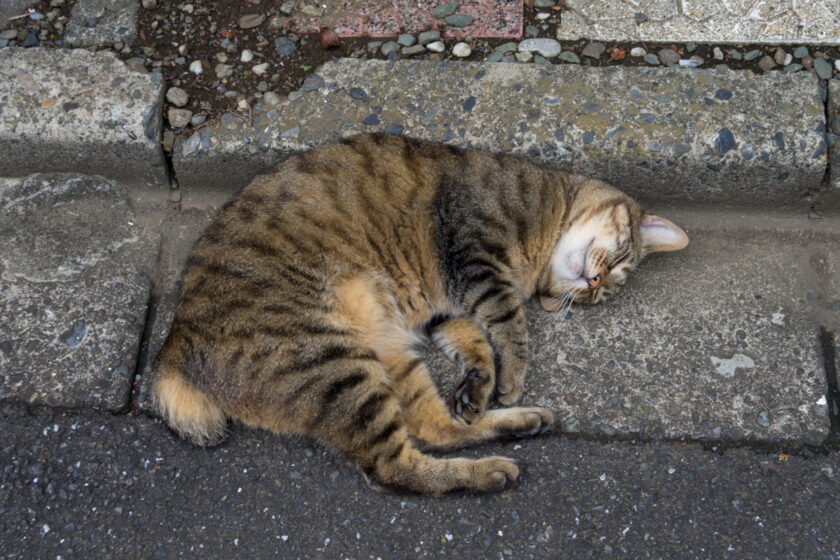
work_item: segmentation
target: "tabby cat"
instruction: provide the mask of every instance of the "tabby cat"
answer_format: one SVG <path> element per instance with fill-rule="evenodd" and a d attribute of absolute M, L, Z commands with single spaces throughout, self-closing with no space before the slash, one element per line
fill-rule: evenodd
<path fill-rule="evenodd" d="M 680 249 L 689 242 L 684 232 L 667 220 L 648 215 L 630 198 L 605 183 L 547 168 L 511 155 L 486 153 L 384 134 L 357 136 L 292 157 L 256 179 L 224 207 L 194 247 L 184 272 L 179 305 L 167 340 L 156 362 L 152 398 L 156 407 L 175 432 L 199 445 L 213 445 L 224 437 L 228 419 L 282 433 L 307 434 L 345 453 L 377 488 L 437 494 L 458 490 L 500 490 L 519 476 L 514 460 L 495 456 L 475 460 L 433 457 L 417 449 L 449 449 L 502 436 L 528 436 L 548 430 L 554 420 L 550 411 L 539 408 L 486 409 L 491 395 L 507 406 L 522 394 L 527 357 L 527 333 L 521 302 L 537 292 L 545 309 L 556 310 L 574 302 L 595 303 L 616 291 L 645 253 Z M 465 371 L 450 408 L 443 403 L 417 350 L 419 342 L 431 340 L 462 362 Z"/>

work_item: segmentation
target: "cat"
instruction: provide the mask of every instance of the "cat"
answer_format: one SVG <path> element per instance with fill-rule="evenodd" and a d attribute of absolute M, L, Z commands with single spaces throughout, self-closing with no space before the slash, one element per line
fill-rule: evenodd
<path fill-rule="evenodd" d="M 433 457 L 422 450 L 450 449 L 503 436 L 531 436 L 547 430 L 554 420 L 550 410 L 528 407 L 486 410 L 492 395 L 505 406 L 516 402 L 522 393 L 528 353 L 522 301 L 537 293 L 545 310 L 558 310 L 575 302 L 594 303 L 614 293 L 647 252 L 679 250 L 689 242 L 685 233 L 671 222 L 645 213 L 632 199 L 603 182 L 545 167 L 513 155 L 488 153 L 380 133 L 356 136 L 291 157 L 266 174 L 259 176 L 224 206 L 193 248 L 184 271 L 179 302 L 169 334 L 155 364 L 151 397 L 156 408 L 175 432 L 198 445 L 214 445 L 224 438 L 228 419 L 280 433 L 306 434 L 342 452 L 360 467 L 371 487 L 435 495 L 458 490 L 502 490 L 519 476 L 514 460 L 495 456 L 475 460 Z M 429 339 L 462 362 L 465 374 L 449 407 L 441 398 L 416 347 Z"/>

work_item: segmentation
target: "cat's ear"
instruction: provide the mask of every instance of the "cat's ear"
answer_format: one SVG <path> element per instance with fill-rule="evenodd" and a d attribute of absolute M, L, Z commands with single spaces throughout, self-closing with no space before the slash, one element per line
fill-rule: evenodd
<path fill-rule="evenodd" d="M 670 221 L 651 214 L 646 214 L 642 219 L 640 226 L 640 231 L 643 245 L 648 252 L 674 251 L 682 249 L 688 245 L 689 241 L 688 237 L 682 229 Z"/>

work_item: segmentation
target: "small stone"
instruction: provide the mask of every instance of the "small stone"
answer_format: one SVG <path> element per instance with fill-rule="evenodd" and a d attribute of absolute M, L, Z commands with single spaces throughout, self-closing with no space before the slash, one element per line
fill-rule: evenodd
<path fill-rule="evenodd" d="M 265 93 L 263 97 L 263 101 L 267 107 L 273 107 L 279 104 L 282 100 L 281 96 L 275 92 L 270 91 Z"/>
<path fill-rule="evenodd" d="M 505 54 L 509 52 L 516 52 L 518 49 L 518 44 L 514 42 L 507 42 L 496 47 L 493 51 Z"/>
<path fill-rule="evenodd" d="M 540 31 L 537 27 L 532 25 L 528 25 L 525 29 L 525 34 L 530 37 L 534 37 L 534 38 L 539 36 Z"/>
<path fill-rule="evenodd" d="M 559 54 L 558 59 L 562 61 L 571 63 L 580 64 L 580 59 L 574 52 L 570 51 L 564 51 Z"/>
<path fill-rule="evenodd" d="M 417 37 L 418 42 L 422 45 L 425 45 L 431 42 L 439 40 L 441 36 L 439 31 L 435 30 L 425 31 L 420 33 Z"/>
<path fill-rule="evenodd" d="M 215 66 L 214 70 L 217 77 L 220 79 L 228 78 L 232 75 L 234 70 L 232 65 L 219 63 Z"/>
<path fill-rule="evenodd" d="M 793 58 L 792 54 L 788 53 L 785 56 L 783 63 L 784 66 L 788 66 L 792 62 Z"/>
<path fill-rule="evenodd" d="M 658 53 L 658 57 L 662 64 L 666 66 L 672 66 L 678 63 L 680 59 L 679 53 L 672 49 L 668 48 L 662 48 Z"/>
<path fill-rule="evenodd" d="M 695 43 L 691 42 L 687 43 L 686 44 L 686 48 L 687 52 L 691 53 L 695 51 L 697 47 L 697 45 Z"/>
<path fill-rule="evenodd" d="M 381 49 L 381 53 L 386 56 L 390 55 L 392 52 L 396 52 L 399 48 L 399 44 L 394 41 L 388 41 L 382 45 Z"/>
<path fill-rule="evenodd" d="M 459 42 L 453 47 L 452 52 L 454 56 L 461 58 L 465 58 L 471 55 L 472 51 L 470 45 L 464 42 Z"/>
<path fill-rule="evenodd" d="M 177 107 L 184 107 L 189 100 L 189 96 L 187 92 L 181 88 L 175 87 L 170 87 L 166 93 L 166 99 L 173 105 Z"/>
<path fill-rule="evenodd" d="M 744 56 L 744 60 L 747 61 L 751 61 L 761 56 L 762 52 L 760 49 L 753 49 L 745 54 Z"/>
<path fill-rule="evenodd" d="M 590 43 L 583 49 L 581 54 L 586 57 L 597 59 L 605 52 L 606 48 L 602 43 L 594 42 Z"/>
<path fill-rule="evenodd" d="M 789 73 L 793 73 L 803 69 L 803 65 L 796 63 L 795 63 L 787 65 L 784 69 L 784 72 Z"/>
<path fill-rule="evenodd" d="M 696 56 L 689 59 L 680 59 L 678 63 L 680 67 L 686 67 L 693 68 L 698 66 L 702 63 L 703 59 L 698 56 Z"/>
<path fill-rule="evenodd" d="M 195 127 L 205 122 L 206 118 L 207 118 L 206 115 L 194 115 L 190 120 L 190 124 Z"/>
<path fill-rule="evenodd" d="M 197 75 L 202 73 L 203 71 L 203 67 L 202 63 L 198 60 L 196 60 L 191 63 L 190 62 L 189 71 Z"/>
<path fill-rule="evenodd" d="M 836 60 L 835 60 L 834 64 L 835 68 L 839 73 L 840 71 L 840 59 Z"/>
<path fill-rule="evenodd" d="M 525 51 L 520 51 L 515 54 L 517 61 L 524 63 L 530 62 L 533 58 L 533 53 Z"/>
<path fill-rule="evenodd" d="M 18 33 L 16 29 L 10 29 L 0 32 L 0 39 L 9 40 L 14 39 L 16 38 Z"/>
<path fill-rule="evenodd" d="M 630 53 L 631 57 L 638 57 L 636 58 L 644 57 L 647 53 L 647 51 L 642 47 L 635 47 L 631 49 Z"/>
<path fill-rule="evenodd" d="M 248 49 L 245 49 L 241 52 L 240 59 L 242 62 L 246 63 L 250 62 L 253 58 L 254 57 L 253 52 Z"/>
<path fill-rule="evenodd" d="M 644 56 L 644 61 L 649 64 L 652 65 L 658 65 L 661 63 L 656 55 L 652 53 L 648 53 L 648 54 Z"/>
<path fill-rule="evenodd" d="M 502 61 L 505 55 L 502 53 L 498 52 L 494 52 L 485 60 L 488 62 L 492 62 L 490 63 L 498 62 Z"/>
<path fill-rule="evenodd" d="M 247 14 L 242 16 L 239 20 L 239 24 L 240 28 L 245 29 L 249 29 L 257 27 L 263 23 L 266 17 L 262 14 Z"/>
<path fill-rule="evenodd" d="M 776 64 L 779 65 L 784 65 L 784 62 L 787 55 L 786 51 L 783 48 L 779 47 L 775 49 L 773 57 Z"/>
<path fill-rule="evenodd" d="M 439 41 L 434 41 L 429 43 L 425 45 L 425 48 L 430 51 L 435 53 L 439 53 L 444 52 L 445 46 L 442 41 L 438 40 Z"/>
<path fill-rule="evenodd" d="M 764 55 L 758 62 L 758 67 L 764 71 L 769 71 L 777 65 L 775 60 L 768 55 Z"/>
<path fill-rule="evenodd" d="M 240 99 L 237 104 L 237 108 L 241 111 L 251 110 L 250 109 L 250 107 L 246 99 Z"/>
<path fill-rule="evenodd" d="M 349 95 L 354 99 L 363 99 L 367 98 L 367 93 L 362 88 L 354 87 L 349 90 Z"/>
<path fill-rule="evenodd" d="M 276 51 L 282 56 L 288 55 L 295 51 L 297 47 L 288 37 L 277 37 L 274 42 Z"/>
<path fill-rule="evenodd" d="M 827 80 L 831 78 L 832 74 L 832 69 L 831 65 L 828 61 L 823 58 L 815 58 L 813 62 L 813 66 L 815 71 L 820 78 L 820 79 Z"/>
<path fill-rule="evenodd" d="M 804 46 L 800 46 L 795 48 L 793 52 L 793 56 L 798 59 L 804 58 L 804 57 L 809 55 L 808 47 Z"/>
<path fill-rule="evenodd" d="M 465 14 L 453 14 L 446 17 L 445 20 L 446 24 L 455 27 L 464 27 L 469 25 L 473 23 L 474 19 L 473 17 Z"/>
<path fill-rule="evenodd" d="M 384 43 L 381 41 L 371 41 L 367 43 L 367 50 L 372 51 L 374 51 L 382 45 Z"/>
<path fill-rule="evenodd" d="M 741 52 L 736 49 L 733 48 L 728 51 L 730 57 L 734 60 L 738 61 L 742 60 L 743 56 L 742 56 Z"/>
<path fill-rule="evenodd" d="M 412 46 L 403 48 L 402 53 L 405 56 L 410 56 L 418 54 L 424 53 L 426 49 L 423 45 L 417 44 Z"/>
<path fill-rule="evenodd" d="M 266 62 L 254 66 L 253 65 L 252 70 L 257 76 L 264 74 L 268 69 L 269 65 L 270 64 Z"/>
<path fill-rule="evenodd" d="M 322 77 L 316 74 L 309 74 L 304 81 L 301 88 L 304 91 L 314 91 L 324 86 L 324 81 Z"/>
<path fill-rule="evenodd" d="M 550 8 L 555 6 L 555 1 L 553 0 L 534 0 L 533 5 L 534 7 L 539 8 Z"/>
<path fill-rule="evenodd" d="M 451 2 L 443 5 L 437 6 L 433 9 L 433 14 L 434 18 L 439 19 L 444 19 L 449 16 L 455 13 L 459 6 L 459 2 Z"/>
<path fill-rule="evenodd" d="M 157 4 L 156 0 L 142 0 L 142 6 L 144 9 L 151 10 L 156 8 Z"/>
<path fill-rule="evenodd" d="M 551 58 L 560 55 L 561 51 L 561 47 L 560 43 L 553 39 L 547 38 L 538 38 L 534 39 L 527 39 L 519 43 L 518 48 L 519 51 L 535 52 L 546 58 Z M 575 58 L 579 63 L 579 58 L 575 54 Z"/>
<path fill-rule="evenodd" d="M 39 45 L 40 43 L 36 32 L 34 31 L 29 33 L 21 45 L 22 47 L 26 48 L 35 47 Z"/>
<path fill-rule="evenodd" d="M 226 63 L 228 61 L 228 57 L 227 53 L 223 52 L 218 52 L 215 56 L 215 57 L 218 61 L 222 63 Z"/>
<path fill-rule="evenodd" d="M 406 33 L 399 35 L 396 42 L 405 47 L 409 47 L 415 44 L 417 40 L 413 35 Z"/>
<path fill-rule="evenodd" d="M 551 65 L 550 61 L 539 55 L 534 55 L 533 63 L 537 65 Z"/>
<path fill-rule="evenodd" d="M 192 116 L 192 111 L 183 109 L 170 108 L 168 112 L 168 118 L 170 125 L 176 128 L 183 128 L 188 125 Z"/>
<path fill-rule="evenodd" d="M 724 54 L 720 48 L 718 47 L 714 47 L 713 51 L 713 55 L 716 60 L 723 60 L 724 58 Z"/>

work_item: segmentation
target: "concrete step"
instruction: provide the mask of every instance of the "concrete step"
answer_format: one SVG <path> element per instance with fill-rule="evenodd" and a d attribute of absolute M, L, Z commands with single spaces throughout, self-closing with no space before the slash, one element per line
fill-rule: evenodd
<path fill-rule="evenodd" d="M 109 410 L 121 410 L 128 405 L 151 289 L 151 280 L 160 241 L 155 229 L 144 226 L 124 187 L 102 178 L 63 174 L 38 174 L 22 180 L 0 181 L 0 369 L 0 398 L 65 407 L 91 406 Z"/>
<path fill-rule="evenodd" d="M 834 45 L 840 42 L 840 19 L 836 0 L 815 0 L 795 5 L 784 2 L 743 2 L 691 0 L 649 0 L 645 2 L 589 0 L 565 0 L 557 36 L 558 40 L 577 40 L 581 39 L 612 41 L 738 44 L 756 43 L 765 44 L 790 43 L 798 45 Z"/>
<path fill-rule="evenodd" d="M 302 88 L 274 107 L 256 106 L 251 116 L 229 115 L 176 144 L 173 155 L 174 168 L 186 195 L 208 189 L 231 193 L 286 155 L 328 140 L 362 131 L 381 130 L 460 145 L 524 154 L 558 166 L 609 180 L 635 196 L 656 201 L 710 202 L 753 207 L 797 203 L 809 189 L 818 189 L 827 169 L 824 91 L 813 74 L 768 73 L 760 76 L 721 68 L 708 70 L 625 67 L 586 68 L 574 65 L 542 66 L 517 64 L 339 59 L 322 67 Z"/>
<path fill-rule="evenodd" d="M 163 84 L 154 82 L 151 76 L 131 70 L 111 52 L 79 50 L 0 48 L 0 153 L 0 176 L 23 177 L 36 172 L 70 172 L 108 177 L 132 188 L 168 188 L 169 181 L 164 154 L 160 146 L 162 119 Z"/>
<path fill-rule="evenodd" d="M 768 212 L 748 213 L 714 210 L 671 210 L 659 207 L 655 209 L 686 227 L 692 242 L 683 252 L 653 256 L 635 273 L 625 290 L 612 300 L 593 307 L 574 307 L 568 315 L 544 313 L 535 303 L 528 304 L 531 361 L 523 404 L 547 406 L 556 413 L 561 431 L 589 436 L 650 439 L 681 438 L 709 441 L 783 442 L 795 445 L 822 443 L 830 430 L 822 329 L 835 333 L 840 327 L 840 220 L 817 221 Z M 175 282 L 192 244 L 213 215 L 212 207 L 188 208 L 164 230 L 162 272 L 163 293 L 154 312 L 148 355 L 155 356 L 165 338 L 178 300 Z M 432 351 L 429 357 L 443 396 L 449 397 L 460 379 L 459 367 Z M 148 365 L 141 378 L 140 405 L 147 408 Z"/>

